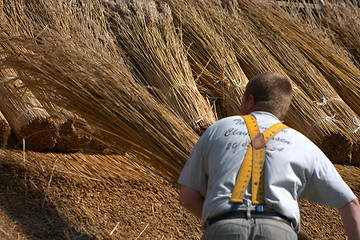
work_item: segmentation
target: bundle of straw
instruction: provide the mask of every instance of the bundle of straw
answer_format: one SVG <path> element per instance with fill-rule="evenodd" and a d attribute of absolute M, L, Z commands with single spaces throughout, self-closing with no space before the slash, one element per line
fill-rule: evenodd
<path fill-rule="evenodd" d="M 341 132 L 349 141 L 356 141 L 359 137 L 358 133 L 347 134 L 357 127 L 353 124 L 353 119 L 357 119 L 357 115 L 341 98 L 335 90 L 329 83 L 316 66 L 311 63 L 298 48 L 288 41 L 286 37 L 278 34 L 274 32 L 268 27 L 271 23 L 269 21 L 268 25 L 261 24 L 257 22 L 258 18 L 249 18 L 249 20 L 254 22 L 257 27 L 258 38 L 260 39 L 263 44 L 279 62 L 288 76 L 292 79 L 301 90 L 309 96 L 315 106 L 323 108 L 328 114 L 325 120 L 329 122 L 332 121 L 339 127 L 338 132 Z"/>
<path fill-rule="evenodd" d="M 360 102 L 357 94 L 360 92 L 360 86 L 357 84 L 360 71 L 348 57 L 343 53 L 333 50 L 337 47 L 309 32 L 306 32 L 303 28 L 299 27 L 297 22 L 293 21 L 290 16 L 282 11 L 278 5 L 269 3 L 265 4 L 260 1 L 249 1 L 239 1 L 239 6 L 247 16 L 249 18 L 256 19 L 257 24 L 262 24 L 267 26 L 273 30 L 276 34 L 285 38 L 292 44 L 300 50 L 304 55 L 322 74 L 348 106 L 358 115 L 360 114 Z"/>
<path fill-rule="evenodd" d="M 269 51 L 259 39 L 257 35 L 257 27 L 246 19 L 248 17 L 238 8 L 234 8 L 238 5 L 227 5 L 227 8 L 234 7 L 231 11 L 224 11 L 223 7 L 218 2 L 214 1 L 208 2 L 201 1 L 199 5 L 199 11 L 207 12 L 213 22 L 215 22 L 214 26 L 218 26 L 216 31 L 226 33 L 226 36 L 232 44 L 234 51 L 242 69 L 248 78 L 267 71 L 278 72 L 286 76 L 287 74 L 282 66 L 279 62 Z M 333 123 L 329 123 L 325 121 L 327 114 L 324 110 L 317 106 L 314 106 L 313 102 L 301 89 L 294 81 L 292 81 L 294 96 L 290 110 L 285 120 L 288 125 L 298 130 L 313 140 L 318 142 L 325 136 L 335 131 L 339 128 Z"/>
<path fill-rule="evenodd" d="M 157 172 L 166 178 L 175 181 L 198 137 L 179 116 L 157 101 L 141 86 L 131 76 L 118 52 L 111 51 L 117 47 L 111 45 L 111 41 L 106 42 L 107 46 L 93 34 L 93 29 L 87 27 L 95 23 L 84 24 L 73 16 L 71 12 L 77 9 L 68 9 L 67 12 L 59 9 L 59 21 L 67 23 L 72 35 L 66 38 L 61 37 L 60 28 L 55 31 L 45 30 L 41 33 L 41 40 L 37 39 L 40 44 L 29 37 L 18 37 L 12 32 L 10 41 L 8 33 L 0 32 L 1 45 L 4 50 L 1 55 L 3 63 L 0 68 L 13 68 L 21 77 L 27 86 L 43 101 L 52 102 L 58 106 L 76 112 L 87 121 L 92 128 L 111 133 L 114 140 L 108 144 L 116 144 L 122 141 L 130 143 L 138 155 L 143 155 L 146 160 L 143 164 L 147 168 Z M 12 29 L 5 19 L 0 20 L 3 29 Z"/>
<path fill-rule="evenodd" d="M 171 7 L 174 18 L 178 28 L 181 29 L 183 43 L 185 48 L 188 49 L 188 58 L 193 72 L 196 77 L 196 83 L 201 92 L 209 98 L 215 106 L 218 118 L 239 114 L 242 95 L 248 80 L 238 62 L 234 51 L 231 44 L 226 37 L 226 33 L 217 31 L 218 26 L 211 19 L 208 12 L 199 11 L 198 3 L 194 2 L 185 2 L 177 0 L 175 1 L 166 1 Z"/>
<path fill-rule="evenodd" d="M 360 10 L 358 6 L 356 6 L 356 1 L 343 1 L 335 1 L 337 2 L 330 1 L 326 3 L 326 7 L 321 11 L 320 20 L 323 25 L 329 30 L 330 29 L 335 35 L 336 40 L 340 41 L 345 47 L 351 55 L 353 60 L 356 64 L 359 69 L 360 67 Z"/>
<path fill-rule="evenodd" d="M 160 102 L 168 104 L 175 111 L 200 135 L 212 124 L 216 121 L 216 119 L 207 100 L 201 95 L 193 78 L 190 66 L 187 60 L 185 50 L 181 43 L 181 36 L 178 35 L 172 20 L 170 8 L 165 4 L 160 4 L 158 7 L 153 0 L 149 1 L 140 0 L 136 1 L 129 1 L 123 0 L 118 2 L 118 14 L 109 10 L 109 20 L 112 24 L 113 31 L 117 38 L 118 43 L 124 50 L 137 70 L 135 73 L 139 78 L 143 78 L 144 84 L 153 89 L 156 89 L 157 96 Z M 158 11 L 157 7 L 162 10 Z"/>
<path fill-rule="evenodd" d="M 57 123 L 59 131 L 59 135 L 55 144 L 54 149 L 60 152 L 74 152 L 81 151 L 86 149 L 92 139 L 90 133 L 90 129 L 88 125 L 85 120 L 69 111 L 62 109 L 56 116 Z"/>
<path fill-rule="evenodd" d="M 55 144 L 58 133 L 55 123 L 47 112 L 29 89 L 25 88 L 21 80 L 14 78 L 7 78 L 7 80 L 3 81 L 3 85 L 0 88 L 0 94 L 4 97 L 0 104 L 0 110 L 4 115 L 18 139 L 21 143 L 25 138 L 26 145 L 26 149 L 40 151 L 51 149 Z"/>
<path fill-rule="evenodd" d="M 360 143 L 357 143 L 352 146 L 351 159 L 351 164 L 354 165 L 358 167 L 360 167 Z"/>
<path fill-rule="evenodd" d="M 0 148 L 4 147 L 6 145 L 8 138 L 10 134 L 11 129 L 9 124 L 2 113 L 0 111 Z"/>

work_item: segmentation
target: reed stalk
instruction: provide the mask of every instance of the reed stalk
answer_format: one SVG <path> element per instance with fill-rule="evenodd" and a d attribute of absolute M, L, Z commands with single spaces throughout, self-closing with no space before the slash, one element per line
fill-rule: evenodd
<path fill-rule="evenodd" d="M 138 79 L 143 79 L 143 84 L 149 88 L 154 89 L 160 102 L 168 104 L 175 111 L 200 135 L 212 124 L 217 121 L 208 102 L 200 93 L 192 75 L 191 69 L 186 56 L 186 52 L 182 45 L 181 39 L 182 37 L 181 32 L 177 33 L 172 20 L 171 11 L 168 5 L 164 4 L 156 5 L 155 1 L 127 1 L 123 0 L 118 2 L 118 12 L 109 11 L 109 20 L 118 43 L 137 70 L 134 74 L 138 75 Z"/>

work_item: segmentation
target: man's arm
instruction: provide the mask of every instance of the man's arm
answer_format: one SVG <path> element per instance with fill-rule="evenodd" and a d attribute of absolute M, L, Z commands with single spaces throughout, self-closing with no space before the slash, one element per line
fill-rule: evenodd
<path fill-rule="evenodd" d="M 356 198 L 343 207 L 339 209 L 345 229 L 345 232 L 348 237 L 349 240 L 359 240 L 360 238 L 360 207 L 359 202 Z"/>
<path fill-rule="evenodd" d="M 194 215 L 201 219 L 202 214 L 202 210 L 204 202 L 204 198 L 199 191 L 195 190 L 184 185 L 182 185 L 180 190 L 179 199 L 179 203 L 180 205 L 188 210 Z"/>

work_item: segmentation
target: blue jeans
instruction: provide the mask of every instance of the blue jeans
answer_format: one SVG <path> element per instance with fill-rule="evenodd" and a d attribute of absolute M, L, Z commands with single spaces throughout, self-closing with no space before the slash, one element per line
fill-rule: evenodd
<path fill-rule="evenodd" d="M 297 235 L 291 226 L 283 222 L 271 219 L 255 218 L 248 219 L 244 218 L 239 218 L 235 219 L 227 219 L 216 222 L 210 225 L 205 231 L 201 239 L 204 240 L 297 240 Z"/>

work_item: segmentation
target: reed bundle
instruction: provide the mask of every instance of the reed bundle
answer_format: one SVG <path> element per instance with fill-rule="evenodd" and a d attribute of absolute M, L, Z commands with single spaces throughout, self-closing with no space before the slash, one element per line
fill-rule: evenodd
<path fill-rule="evenodd" d="M 144 84 L 155 91 L 160 102 L 168 104 L 173 109 L 200 135 L 212 124 L 216 121 L 214 114 L 207 100 L 201 95 L 193 78 L 190 66 L 187 60 L 186 52 L 181 43 L 181 36 L 177 33 L 172 20 L 170 8 L 165 4 L 156 5 L 155 1 L 143 1 L 143 0 L 131 1 L 123 0 L 118 2 L 118 13 L 109 10 L 109 17 L 113 31 L 117 38 L 118 43 L 124 50 L 136 68 L 135 74 L 138 73 L 138 77 L 143 79 Z M 162 10 L 157 11 L 157 7 Z"/>
<path fill-rule="evenodd" d="M 257 28 L 253 23 L 246 20 L 247 16 L 238 8 L 234 8 L 238 5 L 227 5 L 227 9 L 232 7 L 231 11 L 224 11 L 223 7 L 215 1 L 210 2 L 206 1 L 200 5 L 200 11 L 209 12 L 210 19 L 215 22 L 214 26 L 218 26 L 218 32 L 224 32 L 229 40 L 233 45 L 234 51 L 242 69 L 248 78 L 250 78 L 258 74 L 268 71 L 278 72 L 287 76 L 283 66 L 279 62 L 264 45 L 259 39 L 257 35 Z M 333 123 L 329 123 L 325 121 L 327 115 L 325 111 L 319 107 L 314 105 L 309 96 L 303 92 L 296 82 L 292 81 L 294 89 L 294 96 L 290 110 L 285 120 L 288 125 L 300 131 L 313 140 L 319 142 L 325 136 L 337 129 L 337 126 Z"/>
<path fill-rule="evenodd" d="M 226 33 L 217 31 L 216 23 L 212 21 L 208 12 L 201 12 L 196 1 L 183 3 L 185 2 L 177 0 L 175 1 L 165 1 L 170 5 L 177 27 L 181 29 L 183 43 L 188 53 L 188 57 L 193 73 L 196 77 L 196 83 L 202 94 L 208 96 L 216 107 L 216 113 L 219 118 L 239 114 L 242 95 L 248 80 L 238 62 L 231 44 L 226 37 Z"/>
<path fill-rule="evenodd" d="M 357 114 L 344 102 L 332 86 L 317 68 L 303 54 L 299 49 L 287 40 L 286 36 L 281 36 L 270 29 L 267 25 L 257 24 L 256 19 L 248 19 L 254 22 L 257 27 L 258 37 L 263 44 L 282 66 L 287 75 L 292 79 L 301 90 L 309 96 L 312 101 L 312 104 L 322 108 L 329 114 L 324 120 L 329 121 L 333 121 L 339 129 L 334 129 L 335 132 L 340 132 L 350 141 L 355 142 L 359 137 L 358 133 L 351 133 L 356 127 L 353 122 L 353 120 L 358 118 Z"/>
<path fill-rule="evenodd" d="M 88 125 L 84 119 L 72 112 L 68 110 L 55 106 L 53 103 L 47 102 L 45 107 L 50 115 L 55 122 L 59 131 L 59 135 L 57 138 L 56 143 L 54 147 L 55 150 L 61 152 L 74 152 L 81 151 L 86 149 L 92 139 L 90 133 L 90 129 Z"/>
<path fill-rule="evenodd" d="M 334 34 L 336 39 L 342 43 L 351 55 L 353 60 L 356 64 L 359 69 L 360 65 L 360 13 L 360 8 L 350 1 L 338 1 L 334 2 L 330 1 L 326 3 L 326 7 L 321 12 L 320 21 L 326 28 L 331 30 Z"/>
<path fill-rule="evenodd" d="M 10 134 L 11 129 L 9 124 L 8 122 L 2 113 L 0 111 L 0 148 L 2 148 L 6 145 L 8 138 Z"/>
<path fill-rule="evenodd" d="M 72 37 L 64 38 L 57 31 L 44 30 L 38 43 L 29 37 L 13 37 L 9 41 L 9 35 L 4 32 L 0 32 L 1 44 L 3 51 L 1 68 L 12 68 L 20 75 L 28 88 L 37 93 L 41 101 L 48 101 L 77 113 L 87 121 L 92 128 L 107 132 L 113 137 L 108 143 L 117 144 L 122 141 L 130 143 L 138 154 L 145 156 L 146 162 L 142 163 L 149 169 L 160 173 L 166 178 L 175 181 L 198 137 L 179 116 L 154 99 L 145 88 L 135 82 L 117 52 L 111 52 L 111 47 L 103 45 L 102 41 L 95 37 L 90 29 L 66 12 L 62 12 L 59 16 L 63 22 L 71 23 Z M 1 21 L 2 29 L 12 29 L 5 21 Z M 111 44 L 110 40 L 105 44 Z"/>
<path fill-rule="evenodd" d="M 306 57 L 322 74 L 348 106 L 358 115 L 360 114 L 360 102 L 358 99 L 358 94 L 360 91 L 360 87 L 357 83 L 360 71 L 348 57 L 340 52 L 335 52 L 336 46 L 329 43 L 320 38 L 315 35 L 305 31 L 300 27 L 299 27 L 297 22 L 293 21 L 290 16 L 279 10 L 279 6 L 275 4 L 264 4 L 258 1 L 257 0 L 255 5 L 253 1 L 239 1 L 239 6 L 248 17 L 255 20 L 256 19 L 257 24 L 262 24 L 272 29 L 272 31 L 285 38 L 294 46 L 298 48 Z"/>
<path fill-rule="evenodd" d="M 2 85 L 0 88 L 0 93 L 3 98 L 0 104 L 1 111 L 9 123 L 20 143 L 25 139 L 26 145 L 26 149 L 40 151 L 51 149 L 55 144 L 58 135 L 58 131 L 54 122 L 46 110 L 42 106 L 31 91 L 25 87 L 21 80 L 14 78 L 8 78 L 2 81 Z"/>

